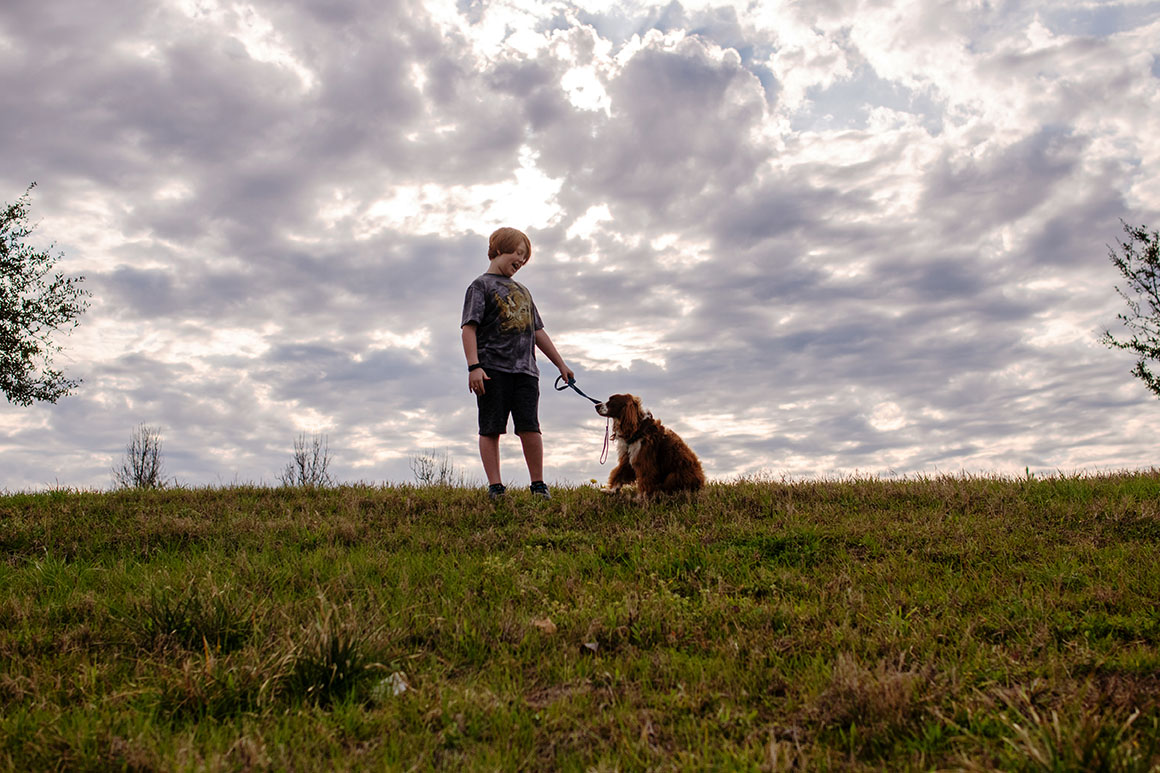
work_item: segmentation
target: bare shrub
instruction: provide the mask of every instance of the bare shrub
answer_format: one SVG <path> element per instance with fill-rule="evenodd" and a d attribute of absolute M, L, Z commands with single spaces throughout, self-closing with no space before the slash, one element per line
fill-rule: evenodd
<path fill-rule="evenodd" d="M 114 485 L 119 488 L 156 489 L 164 487 L 162 449 L 162 441 L 160 428 L 142 423 L 134 429 L 125 450 L 125 456 L 120 466 L 112 469 Z"/>
<path fill-rule="evenodd" d="M 419 485 L 426 486 L 449 487 L 462 487 L 466 486 L 465 474 L 452 463 L 446 450 L 440 453 L 430 450 L 413 456 L 409 459 L 409 466 Z"/>
<path fill-rule="evenodd" d="M 279 479 L 283 485 L 319 488 L 333 485 L 334 481 L 328 471 L 330 460 L 328 441 L 325 435 L 313 434 L 308 441 L 306 434 L 302 433 L 295 439 L 293 457 L 280 474 Z"/>

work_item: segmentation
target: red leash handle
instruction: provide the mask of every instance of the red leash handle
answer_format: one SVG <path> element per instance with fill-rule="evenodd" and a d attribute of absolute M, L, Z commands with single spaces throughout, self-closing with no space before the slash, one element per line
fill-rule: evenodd
<path fill-rule="evenodd" d="M 607 459 L 610 446 L 610 437 L 609 430 L 611 418 L 609 417 L 606 423 L 606 431 L 602 453 L 599 461 L 602 466 L 605 463 Z"/>

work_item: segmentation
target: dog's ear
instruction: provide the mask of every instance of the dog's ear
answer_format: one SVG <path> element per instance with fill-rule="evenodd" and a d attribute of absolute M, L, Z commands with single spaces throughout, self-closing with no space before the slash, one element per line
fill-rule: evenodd
<path fill-rule="evenodd" d="M 635 396 L 629 395 L 621 415 L 619 425 L 619 435 L 627 437 L 631 437 L 638 431 L 641 420 L 641 406 L 639 398 Z"/>

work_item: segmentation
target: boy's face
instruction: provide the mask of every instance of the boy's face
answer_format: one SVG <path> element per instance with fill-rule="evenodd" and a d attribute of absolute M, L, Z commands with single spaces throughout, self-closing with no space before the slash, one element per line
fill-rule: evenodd
<path fill-rule="evenodd" d="M 528 261 L 526 244 L 520 243 L 513 252 L 500 254 L 495 258 L 494 265 L 495 272 L 510 278 Z"/>

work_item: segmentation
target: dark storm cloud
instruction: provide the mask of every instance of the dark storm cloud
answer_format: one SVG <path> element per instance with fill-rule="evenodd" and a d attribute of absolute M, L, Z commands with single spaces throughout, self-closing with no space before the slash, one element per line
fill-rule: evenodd
<path fill-rule="evenodd" d="M 419 358 L 388 352 L 354 353 L 328 347 L 321 343 L 277 346 L 262 359 L 269 371 L 255 373 L 259 381 L 275 385 L 274 396 L 286 400 L 298 400 L 312 407 L 328 410 L 338 393 L 349 399 L 353 397 L 366 398 L 358 392 L 369 389 L 391 388 L 390 382 L 407 378 L 408 372 L 419 366 Z M 414 400 L 408 400 L 401 408 L 413 407 Z"/>
<path fill-rule="evenodd" d="M 173 277 L 170 271 L 158 269 L 137 269 L 127 266 L 123 266 L 114 271 L 105 283 L 105 295 L 126 316 L 132 315 L 141 318 L 154 318 L 171 314 L 184 313 L 189 310 L 176 305 L 174 297 Z"/>
<path fill-rule="evenodd" d="M 1130 209 L 1109 178 L 1107 186 L 1094 186 L 1074 202 L 1058 207 L 1054 213 L 1044 219 L 1038 231 L 1028 245 L 1027 252 L 1035 263 L 1045 267 L 1060 266 L 1080 267 L 1091 264 L 1098 256 L 1098 250 L 1093 250 L 1092 233 L 1109 234 L 1116 233 L 1119 221 Z"/>
<path fill-rule="evenodd" d="M 544 137 L 543 165 L 549 173 L 567 176 L 566 202 L 608 201 L 618 219 L 626 218 L 632 226 L 647 225 L 649 220 L 691 216 L 691 208 L 703 204 L 702 193 L 728 191 L 746 183 L 767 151 L 755 146 L 748 136 L 763 117 L 763 101 L 756 78 L 735 59 L 715 60 L 700 42 L 690 39 L 674 51 L 648 47 L 632 57 L 609 90 L 611 114 L 608 118 L 589 117 L 590 126 L 583 137 L 563 126 L 559 134 Z"/>
<path fill-rule="evenodd" d="M 1049 127 L 1011 145 L 993 150 L 979 160 L 953 162 L 944 158 L 927 179 L 924 204 L 925 211 L 940 210 L 951 216 L 943 219 L 944 226 L 958 232 L 978 232 L 981 228 L 1017 220 L 1046 199 L 1055 184 L 1066 178 L 1079 162 L 1086 139 Z"/>
<path fill-rule="evenodd" d="M 810 224 L 816 225 L 831 219 L 835 211 L 846 213 L 865 209 L 867 205 L 856 195 L 845 195 L 836 188 L 813 188 L 799 179 L 782 178 L 766 184 L 755 190 L 733 193 L 713 203 L 716 217 L 712 227 L 720 248 L 752 250 L 766 240 L 793 233 Z"/>
<path fill-rule="evenodd" d="M 752 172 L 758 153 L 747 145 L 736 146 L 729 140 L 741 137 L 762 118 L 762 105 L 753 99 L 752 76 L 737 63 L 713 61 L 699 44 L 692 42 L 675 52 L 645 50 L 632 59 L 612 90 L 613 116 L 605 138 L 614 152 L 601 158 L 591 178 L 603 193 L 612 192 L 627 200 L 642 200 L 651 205 L 664 205 L 674 199 L 697 197 L 711 182 L 724 189 L 744 182 Z"/>

